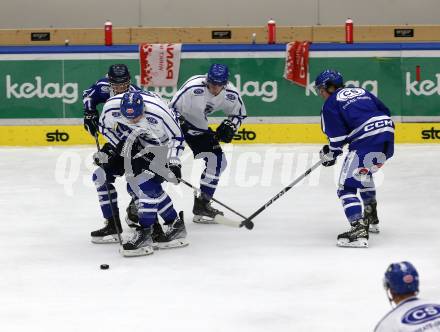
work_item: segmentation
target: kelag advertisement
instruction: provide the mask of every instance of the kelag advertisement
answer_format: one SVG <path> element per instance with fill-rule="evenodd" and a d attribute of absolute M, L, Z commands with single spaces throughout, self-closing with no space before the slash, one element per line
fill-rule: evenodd
<path fill-rule="evenodd" d="M 335 68 L 343 74 L 347 85 L 359 86 L 369 90 L 381 98 L 392 111 L 393 118 L 400 122 L 434 122 L 440 120 L 440 50 L 439 57 L 428 56 L 424 58 L 421 52 L 416 57 L 406 56 L 402 57 L 399 51 L 388 52 L 387 56 L 374 56 L 374 52 L 345 52 L 330 52 L 326 55 L 311 51 L 308 83 L 305 88 L 295 85 L 283 78 L 285 59 L 283 52 L 266 52 L 265 56 L 260 57 L 258 52 L 250 55 L 249 52 L 234 52 L 233 56 L 224 52 L 197 53 L 187 57 L 183 52 L 180 67 L 178 86 L 191 76 L 205 73 L 212 63 L 220 62 L 228 65 L 231 73 L 230 80 L 240 91 L 247 108 L 250 124 L 280 123 L 285 124 L 318 123 L 322 100 L 316 94 L 313 88 L 313 80 L 318 73 L 327 68 Z M 113 55 L 109 53 L 104 55 L 97 54 L 76 55 L 74 60 L 66 54 L 49 55 L 45 58 L 43 54 L 29 54 L 15 58 L 13 53 L 0 59 L 0 121 L 7 119 L 78 119 L 82 119 L 82 91 L 104 75 L 111 64 L 123 62 L 128 65 L 135 83 L 139 83 L 139 62 L 135 53 Z M 438 135 L 436 127 L 428 127 L 419 138 L 423 140 L 435 140 Z M 171 98 L 178 87 L 154 88 L 165 98 Z M 258 141 L 253 134 L 240 133 L 236 136 L 242 141 Z M 67 137 L 51 133 L 47 139 L 61 142 Z M 320 128 L 314 128 L 312 136 L 317 136 Z M 14 125 L 14 120 L 9 120 L 9 125 Z"/>

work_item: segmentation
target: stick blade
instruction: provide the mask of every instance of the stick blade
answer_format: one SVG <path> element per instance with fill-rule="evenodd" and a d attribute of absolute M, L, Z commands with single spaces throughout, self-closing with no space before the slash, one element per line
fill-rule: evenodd
<path fill-rule="evenodd" d="M 214 221 L 217 223 L 222 224 L 227 226 L 239 228 L 241 224 L 241 222 L 240 221 L 236 221 L 225 217 L 219 214 L 218 214 L 214 217 Z"/>

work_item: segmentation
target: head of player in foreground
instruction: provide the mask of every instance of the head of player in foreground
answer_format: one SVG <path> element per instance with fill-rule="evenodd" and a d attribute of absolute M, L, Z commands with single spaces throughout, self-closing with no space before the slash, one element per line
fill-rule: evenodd
<path fill-rule="evenodd" d="M 224 88 L 227 85 L 229 77 L 229 70 L 227 66 L 222 64 L 213 64 L 209 69 L 206 82 L 209 91 L 212 95 L 217 96 Z"/>
<path fill-rule="evenodd" d="M 327 69 L 318 75 L 315 80 L 314 87 L 319 96 L 321 96 L 325 100 L 333 93 L 338 89 L 344 86 L 343 78 L 342 74 L 335 70 Z"/>
<path fill-rule="evenodd" d="M 145 107 L 143 98 L 140 92 L 126 92 L 122 97 L 120 107 L 120 112 L 130 123 L 135 124 L 139 122 L 143 118 L 144 108 Z"/>
<path fill-rule="evenodd" d="M 114 95 L 124 93 L 128 91 L 131 83 L 131 77 L 128 68 L 125 64 L 115 64 L 110 66 L 108 72 L 107 77 L 109 81 L 110 86 L 113 91 Z"/>
<path fill-rule="evenodd" d="M 417 296 L 419 289 L 419 276 L 417 271 L 413 265 L 406 261 L 395 263 L 390 264 L 385 273 L 383 282 L 386 293 L 389 300 L 392 305 L 394 304 L 396 305 L 408 298 L 412 297 Z"/>

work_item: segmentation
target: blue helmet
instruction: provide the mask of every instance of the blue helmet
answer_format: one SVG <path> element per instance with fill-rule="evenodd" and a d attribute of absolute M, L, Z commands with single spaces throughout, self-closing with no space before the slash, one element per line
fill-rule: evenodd
<path fill-rule="evenodd" d="M 336 88 L 342 87 L 344 83 L 343 82 L 343 78 L 342 74 L 337 71 L 331 69 L 327 69 L 319 74 L 316 78 L 315 81 L 315 89 L 318 90 L 321 88 L 323 88 L 327 90 L 330 86 L 334 86 Z"/>
<path fill-rule="evenodd" d="M 392 293 L 400 295 L 415 293 L 419 292 L 419 278 L 418 273 L 414 266 L 410 263 L 406 261 L 402 262 L 390 264 L 385 273 L 384 280 L 384 285 L 386 289 L 390 289 Z"/>
<path fill-rule="evenodd" d="M 208 72 L 207 78 L 207 82 L 208 82 L 215 85 L 226 85 L 228 81 L 229 75 L 229 71 L 227 66 L 222 64 L 212 64 Z"/>
<path fill-rule="evenodd" d="M 120 106 L 120 110 L 123 116 L 128 119 L 134 119 L 138 117 L 143 113 L 144 107 L 144 103 L 143 98 L 140 92 L 136 91 L 137 92 L 126 92 L 122 97 Z"/>

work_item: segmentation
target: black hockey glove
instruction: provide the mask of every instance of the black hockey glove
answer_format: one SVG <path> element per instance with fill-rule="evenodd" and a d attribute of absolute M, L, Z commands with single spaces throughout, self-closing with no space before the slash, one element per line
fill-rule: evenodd
<path fill-rule="evenodd" d="M 90 135 L 95 136 L 98 130 L 99 116 L 98 111 L 96 110 L 84 110 L 84 129 L 90 133 Z"/>
<path fill-rule="evenodd" d="M 335 153 L 330 151 L 330 149 L 329 145 L 324 145 L 322 149 L 320 151 L 320 158 L 323 166 L 325 167 L 329 167 L 335 165 L 336 161 L 336 157 Z"/>
<path fill-rule="evenodd" d="M 189 129 L 189 125 L 188 124 L 182 115 L 178 115 L 178 119 L 180 127 L 183 133 L 187 133 Z"/>
<path fill-rule="evenodd" d="M 107 167 L 119 156 L 118 149 L 113 146 L 109 143 L 105 143 L 101 149 L 101 150 L 94 153 L 93 156 L 93 160 L 95 165 L 102 167 Z"/>
<path fill-rule="evenodd" d="M 180 163 L 176 162 L 171 162 L 169 163 L 168 163 L 167 167 L 173 174 L 177 180 L 177 183 L 179 183 L 182 176 L 181 167 Z"/>
<path fill-rule="evenodd" d="M 137 157 L 135 153 L 133 153 L 133 149 L 132 152 L 133 158 L 132 156 L 131 162 L 132 170 L 134 175 L 138 175 L 147 170 L 150 170 L 151 166 L 151 163 L 155 157 L 156 156 L 152 153 L 148 152 L 147 153 L 143 153 Z"/>
<path fill-rule="evenodd" d="M 235 126 L 230 120 L 226 119 L 220 125 L 216 130 L 216 136 L 220 142 L 221 141 L 222 141 L 226 143 L 230 143 L 232 140 L 234 136 L 236 128 Z"/>

